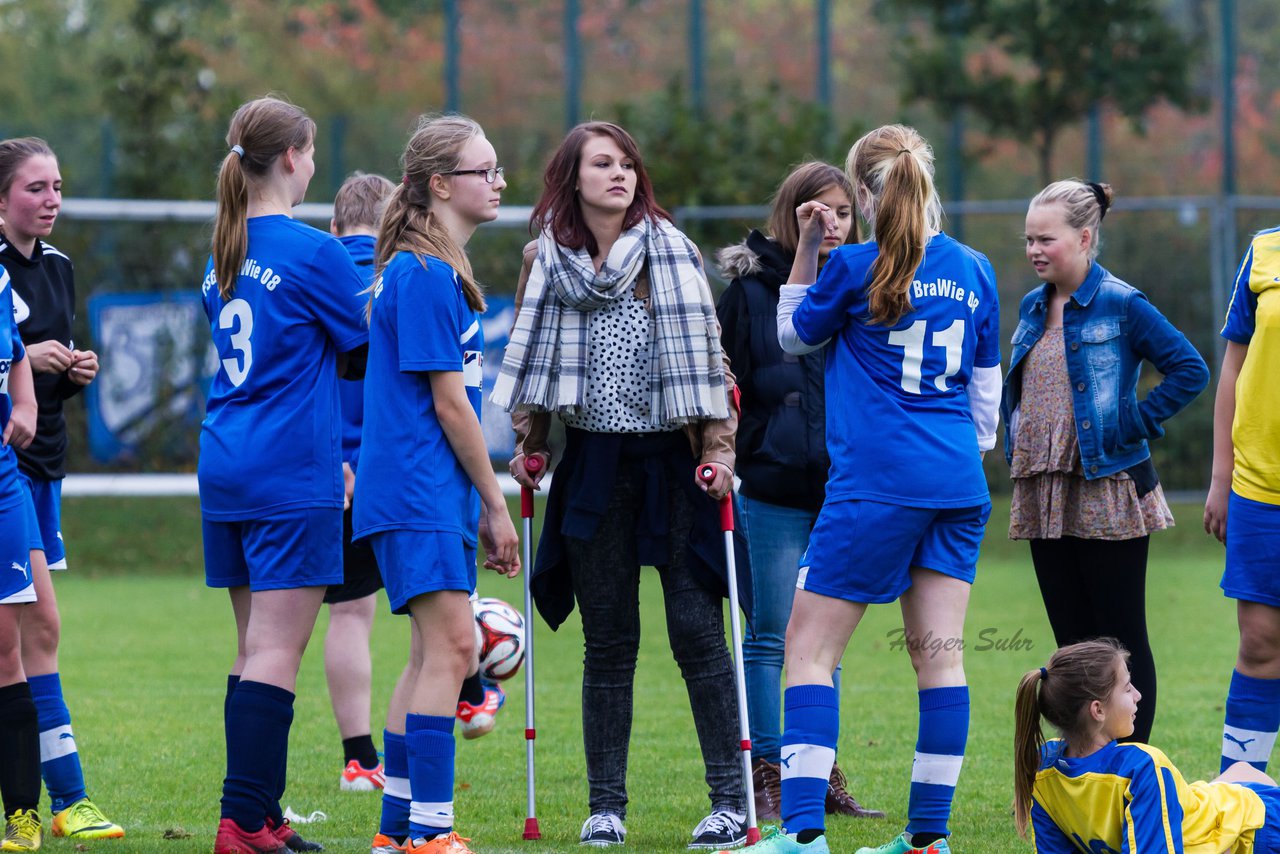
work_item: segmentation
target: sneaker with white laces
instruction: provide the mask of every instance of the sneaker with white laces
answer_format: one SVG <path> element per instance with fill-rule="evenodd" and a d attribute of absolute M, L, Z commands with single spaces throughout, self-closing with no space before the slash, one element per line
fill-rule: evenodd
<path fill-rule="evenodd" d="M 461 700 L 457 705 L 456 714 L 464 739 L 474 739 L 484 736 L 495 728 L 498 711 L 505 705 L 505 693 L 501 687 L 492 683 L 484 682 L 484 699 L 481 704 L 475 705 Z"/>
<path fill-rule="evenodd" d="M 693 849 L 720 849 L 737 847 L 745 843 L 747 838 L 746 815 L 723 809 L 715 810 L 700 822 L 692 832 L 693 840 L 687 847 Z"/>
<path fill-rule="evenodd" d="M 580 835 L 580 844 L 601 847 L 624 844 L 626 831 L 622 821 L 617 815 L 610 813 L 594 813 L 583 824 Z"/>

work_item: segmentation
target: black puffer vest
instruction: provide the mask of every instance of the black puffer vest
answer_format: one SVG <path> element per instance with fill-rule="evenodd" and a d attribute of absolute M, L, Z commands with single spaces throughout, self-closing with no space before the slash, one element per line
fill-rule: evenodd
<path fill-rule="evenodd" d="M 821 350 L 799 357 L 784 353 L 777 340 L 776 321 L 779 288 L 789 277 L 793 259 L 760 232 L 753 230 L 744 243 L 722 249 L 716 256 L 721 275 L 732 281 L 718 303 L 717 313 L 722 327 L 722 342 L 741 390 L 742 411 L 737 436 L 737 474 L 741 480 L 740 494 L 755 500 L 816 512 L 822 506 L 830 462 L 825 443 L 824 354 Z"/>

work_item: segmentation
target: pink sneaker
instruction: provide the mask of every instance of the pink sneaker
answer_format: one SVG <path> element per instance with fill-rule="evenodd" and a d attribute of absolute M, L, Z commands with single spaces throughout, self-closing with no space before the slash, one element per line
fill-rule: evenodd
<path fill-rule="evenodd" d="M 459 721 L 464 739 L 474 739 L 484 736 L 494 729 L 498 712 L 505 703 L 505 692 L 495 684 L 485 683 L 485 700 L 479 705 L 474 705 L 464 701 L 458 703 L 456 716 Z"/>
<path fill-rule="evenodd" d="M 246 832 L 231 818 L 222 818 L 219 823 L 214 845 L 214 854 L 281 854 L 288 851 L 287 846 L 266 826 L 253 833 Z"/>
<path fill-rule="evenodd" d="M 359 760 L 353 759 L 348 762 L 341 775 L 340 788 L 344 791 L 379 791 L 383 789 L 385 782 L 384 766 L 380 762 L 376 767 L 369 769 L 362 766 Z"/>

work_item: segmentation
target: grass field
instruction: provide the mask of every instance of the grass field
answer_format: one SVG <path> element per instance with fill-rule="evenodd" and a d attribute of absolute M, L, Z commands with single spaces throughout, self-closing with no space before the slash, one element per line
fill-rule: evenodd
<path fill-rule="evenodd" d="M 226 595 L 203 587 L 197 507 L 193 499 L 68 499 L 64 506 L 64 529 L 74 570 L 56 577 L 64 624 L 61 667 L 92 797 L 128 830 L 125 840 L 91 847 L 128 852 L 207 852 L 211 847 L 223 769 L 222 700 L 234 639 Z M 538 802 L 543 841 L 521 842 L 524 808 L 523 681 L 512 680 L 505 715 L 495 733 L 474 743 L 459 740 L 456 811 L 460 827 L 479 852 L 578 851 L 577 834 L 587 808 L 579 707 L 582 638 L 575 615 L 557 634 L 538 624 Z M 973 594 L 966 634 L 973 705 L 970 741 L 955 805 L 953 850 L 974 854 L 1030 851 L 1014 832 L 1010 816 L 1012 695 L 1020 674 L 1042 663 L 1053 647 L 1025 547 L 1006 541 L 1007 506 L 997 506 Z M 1200 531 L 1198 506 L 1174 507 L 1180 527 L 1153 537 L 1148 605 L 1162 685 L 1154 738 L 1191 780 L 1216 774 L 1224 693 L 1235 649 L 1234 607 L 1218 590 L 1221 548 Z M 915 732 L 916 694 L 907 654 L 892 648 L 892 630 L 900 624 L 896 606 L 873 608 L 845 656 L 840 759 L 858 799 L 889 812 L 884 821 L 836 819 L 829 825 L 832 851 L 843 852 L 885 841 L 903 828 Z M 666 644 L 658 580 L 648 576 L 642 586 L 645 615 L 630 766 L 627 851 L 680 851 L 709 807 L 687 698 Z M 328 821 L 300 829 L 333 851 L 366 851 L 378 815 L 378 797 L 338 791 L 341 751 L 324 683 L 319 638 L 327 620 L 323 612 L 300 676 L 285 802 L 300 814 L 323 810 Z M 387 696 L 404 658 L 408 625 L 382 611 L 375 625 L 374 729 L 379 734 Z M 520 602 L 520 583 L 485 575 L 480 592 Z M 65 840 L 46 840 L 49 852 L 77 850 Z"/>

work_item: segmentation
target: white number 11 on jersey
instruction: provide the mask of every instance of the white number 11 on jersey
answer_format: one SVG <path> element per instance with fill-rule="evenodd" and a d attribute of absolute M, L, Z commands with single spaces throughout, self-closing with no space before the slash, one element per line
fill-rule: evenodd
<path fill-rule="evenodd" d="M 927 320 L 918 320 L 905 329 L 890 332 L 888 339 L 891 345 L 904 348 L 901 382 L 901 387 L 908 393 L 921 395 L 922 369 L 926 334 Z M 945 372 L 935 377 L 932 383 L 939 391 L 947 391 L 947 380 L 960 371 L 965 329 L 965 319 L 957 319 L 945 329 L 932 332 L 931 346 L 945 349 L 946 355 Z"/>

